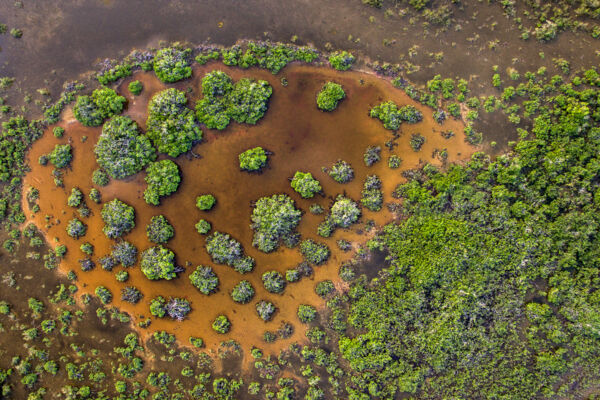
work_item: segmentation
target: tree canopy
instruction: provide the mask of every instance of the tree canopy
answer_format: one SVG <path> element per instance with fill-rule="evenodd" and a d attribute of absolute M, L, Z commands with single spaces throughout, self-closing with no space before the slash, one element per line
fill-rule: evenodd
<path fill-rule="evenodd" d="M 372 108 L 369 115 L 374 118 L 378 118 L 383 124 L 386 129 L 397 131 L 399 129 L 402 122 L 413 123 L 417 123 L 421 121 L 423 117 L 421 112 L 411 105 L 407 105 L 398 107 L 396 103 L 392 101 L 388 101 L 380 104 Z"/>
<path fill-rule="evenodd" d="M 73 111 L 75 118 L 85 126 L 98 126 L 102 124 L 105 119 L 122 112 L 126 101 L 124 97 L 119 95 L 111 88 L 102 87 L 93 91 L 92 96 L 78 96 L 74 106 Z"/>
<path fill-rule="evenodd" d="M 142 272 L 149 280 L 157 280 L 161 279 L 170 280 L 176 277 L 177 269 L 175 263 L 175 254 L 170 250 L 160 245 L 146 249 L 142 252 L 140 266 Z"/>
<path fill-rule="evenodd" d="M 332 111 L 336 109 L 338 105 L 339 101 L 345 98 L 346 94 L 341 85 L 333 82 L 327 82 L 318 94 L 316 100 L 318 108 L 324 111 Z"/>
<path fill-rule="evenodd" d="M 94 148 L 94 152 L 98 163 L 112 178 L 121 179 L 134 174 L 140 171 L 150 162 L 156 160 L 156 152 L 147 136 L 140 133 L 137 124 L 127 116 L 114 116 L 103 125 L 102 132 Z"/>
<path fill-rule="evenodd" d="M 135 226 L 135 212 L 134 208 L 116 198 L 104 204 L 101 212 L 101 216 L 105 224 L 103 231 L 108 238 L 115 239 L 132 230 Z"/>
<path fill-rule="evenodd" d="M 153 64 L 156 75 L 162 82 L 171 83 L 190 77 L 192 73 L 191 64 L 191 49 L 183 49 L 176 47 L 168 47 L 158 50 L 156 53 Z"/>
<path fill-rule="evenodd" d="M 147 188 L 144 192 L 144 199 L 148 204 L 155 205 L 159 205 L 161 197 L 167 196 L 175 192 L 178 188 L 181 180 L 178 165 L 170 160 L 160 160 L 162 161 L 153 162 L 147 167 L 145 180 L 147 184 Z"/>
<path fill-rule="evenodd" d="M 291 233 L 293 229 L 297 226 L 301 218 L 301 211 L 295 208 L 293 200 L 288 196 L 284 194 L 276 194 L 268 197 L 263 197 L 256 201 L 251 217 L 252 222 L 251 226 L 254 231 L 253 246 L 264 252 L 270 252 L 276 250 L 279 246 L 279 241 L 285 236 Z"/>
<path fill-rule="evenodd" d="M 310 198 L 314 197 L 314 195 L 322 190 L 321 186 L 319 181 L 314 178 L 310 172 L 306 172 L 297 171 L 291 181 L 291 187 L 297 192 L 304 198 Z"/>

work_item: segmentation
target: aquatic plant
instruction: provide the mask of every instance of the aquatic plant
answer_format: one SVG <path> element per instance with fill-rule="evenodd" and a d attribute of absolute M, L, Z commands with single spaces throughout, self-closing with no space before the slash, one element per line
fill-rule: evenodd
<path fill-rule="evenodd" d="M 155 205 L 159 205 L 161 197 L 167 196 L 175 192 L 178 188 L 181 180 L 178 166 L 173 161 L 167 159 L 150 163 L 146 170 L 147 175 L 144 179 L 148 185 L 144 193 L 144 199 L 148 204 Z"/>
<path fill-rule="evenodd" d="M 162 82 L 171 83 L 190 77 L 192 73 L 191 64 L 191 49 L 184 49 L 177 47 L 166 47 L 157 51 L 154 60 L 154 71 L 156 75 Z"/>
<path fill-rule="evenodd" d="M 140 266 L 141 270 L 148 279 L 153 280 L 163 279 L 168 280 L 175 278 L 178 271 L 175 264 L 175 254 L 170 250 L 160 245 L 158 246 L 150 247 L 142 252 Z"/>
<path fill-rule="evenodd" d="M 196 269 L 193 273 L 189 275 L 189 279 L 192 285 L 198 289 L 202 294 L 208 295 L 212 293 L 217 291 L 219 284 L 219 280 L 217 276 L 211 267 L 201 265 L 196 267 Z"/>
<path fill-rule="evenodd" d="M 141 134 L 137 125 L 132 119 L 127 116 L 114 116 L 103 125 L 102 132 L 94 148 L 94 152 L 98 163 L 103 169 L 107 173 L 113 178 L 118 179 L 122 179 L 141 171 L 150 162 L 156 160 L 156 153 L 150 141 L 146 135 Z"/>
<path fill-rule="evenodd" d="M 248 171 L 257 171 L 261 169 L 266 166 L 267 162 L 267 155 L 265 150 L 261 147 L 254 147 L 256 148 L 249 149 L 243 152 L 238 155 L 240 169 Z"/>
<path fill-rule="evenodd" d="M 267 197 L 263 197 L 256 201 L 251 217 L 252 222 L 251 226 L 254 231 L 253 246 L 264 252 L 270 252 L 276 250 L 279 246 L 279 242 L 282 238 L 290 233 L 298 224 L 301 218 L 301 211 L 295 208 L 293 200 L 288 196 L 284 194 L 277 194 Z"/>
<path fill-rule="evenodd" d="M 208 211 L 212 209 L 216 203 L 216 201 L 215 197 L 211 194 L 203 194 L 205 195 L 201 195 L 196 198 L 196 206 L 199 210 L 204 211 Z"/>
<path fill-rule="evenodd" d="M 234 301 L 238 303 L 245 304 L 251 301 L 254 296 L 255 291 L 250 282 L 246 280 L 242 280 L 234 287 L 231 293 L 231 296 Z"/>
<path fill-rule="evenodd" d="M 285 288 L 286 282 L 283 276 L 280 272 L 276 271 L 268 271 L 262 274 L 262 278 L 263 284 L 266 290 L 272 293 L 281 293 Z"/>
<path fill-rule="evenodd" d="M 307 262 L 317 265 L 321 265 L 329 259 L 330 255 L 330 251 L 327 245 L 323 243 L 316 242 L 311 239 L 306 239 L 301 242 L 300 247 L 300 251 L 304 257 Z"/>
<path fill-rule="evenodd" d="M 149 223 L 146 228 L 146 233 L 149 240 L 154 243 L 161 244 L 165 243 L 174 236 L 175 230 L 164 215 L 158 215 L 152 217 Z"/>
<path fill-rule="evenodd" d="M 333 82 L 327 82 L 318 94 L 316 99 L 318 108 L 324 111 L 332 111 L 336 109 L 338 105 L 339 101 L 345 98 L 346 94 L 341 85 Z"/>
<path fill-rule="evenodd" d="M 304 198 L 310 198 L 314 197 L 314 195 L 322 190 L 321 186 L 319 181 L 313 178 L 312 174 L 308 172 L 304 173 L 304 172 L 297 171 L 291 181 L 291 187 L 297 192 Z"/>
<path fill-rule="evenodd" d="M 75 118 L 85 126 L 100 126 L 104 120 L 116 114 L 121 113 L 127 100 L 122 96 L 118 95 L 114 90 L 110 88 L 103 87 L 93 91 L 91 96 L 78 96 L 73 111 Z"/>
<path fill-rule="evenodd" d="M 151 99 L 148 106 L 148 114 L 146 134 L 159 152 L 167 154 L 172 157 L 176 157 L 190 150 L 193 144 L 202 139 L 202 132 L 198 126 L 193 111 L 186 107 L 188 101 L 185 93 L 173 88 L 169 88 L 154 95 Z"/>
<path fill-rule="evenodd" d="M 106 236 L 111 239 L 115 239 L 132 230 L 135 226 L 135 212 L 134 208 L 116 198 L 103 205 L 101 213 L 101 217 L 105 224 L 103 231 Z"/>

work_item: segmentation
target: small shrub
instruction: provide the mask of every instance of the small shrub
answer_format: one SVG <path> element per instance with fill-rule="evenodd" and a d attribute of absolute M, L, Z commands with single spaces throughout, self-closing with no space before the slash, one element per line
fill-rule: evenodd
<path fill-rule="evenodd" d="M 236 285 L 231 293 L 231 296 L 234 301 L 238 303 L 245 304 L 251 301 L 255 293 L 254 289 L 251 284 L 247 280 L 243 280 Z"/>
<path fill-rule="evenodd" d="M 152 216 L 150 223 L 146 226 L 146 232 L 148 239 L 152 242 L 157 244 L 161 244 L 165 243 L 174 236 L 174 230 L 172 226 L 168 221 L 163 215 Z"/>
<path fill-rule="evenodd" d="M 306 173 L 297 171 L 292 179 L 291 183 L 291 187 L 297 192 L 304 198 L 310 198 L 314 197 L 314 195 L 322 190 L 321 186 L 319 181 L 313 178 L 312 174 L 308 172 Z"/>
<path fill-rule="evenodd" d="M 195 225 L 195 227 L 198 233 L 204 235 L 208 233 L 212 228 L 211 224 L 207 221 L 203 219 L 201 219 Z"/>
<path fill-rule="evenodd" d="M 199 210 L 203 211 L 207 211 L 211 210 L 214 206 L 216 202 L 216 201 L 215 197 L 211 194 L 206 194 L 204 195 L 198 196 L 196 199 L 196 205 Z"/>
<path fill-rule="evenodd" d="M 225 315 L 220 315 L 213 321 L 212 326 L 213 330 L 214 330 L 218 333 L 223 334 L 228 333 L 231 328 L 231 323 Z"/>
<path fill-rule="evenodd" d="M 339 52 L 335 52 L 330 55 L 328 60 L 331 66 L 337 70 L 344 71 L 350 69 L 356 58 L 350 53 L 346 51 L 341 51 Z"/>
<path fill-rule="evenodd" d="M 256 305 L 256 309 L 257 313 L 262 320 L 266 322 L 267 321 L 271 320 L 272 317 L 276 310 L 276 308 L 273 303 L 269 302 L 270 301 L 260 300 Z"/>
<path fill-rule="evenodd" d="M 317 314 L 317 312 L 316 308 L 310 305 L 301 304 L 298 308 L 297 314 L 299 319 L 302 323 L 307 323 L 312 322 L 315 318 Z"/>
<path fill-rule="evenodd" d="M 354 171 L 350 164 L 342 160 L 338 160 L 327 173 L 338 183 L 347 183 L 351 181 L 354 177 Z"/>
<path fill-rule="evenodd" d="M 268 271 L 262 274 L 262 278 L 263 284 L 266 290 L 272 293 L 281 293 L 285 288 L 286 283 L 284 277 L 280 272 L 276 271 Z"/>
<path fill-rule="evenodd" d="M 338 105 L 339 101 L 345 98 L 346 95 L 341 85 L 333 82 L 327 82 L 320 91 L 317 95 L 317 104 L 318 108 L 324 111 L 332 111 L 336 109 Z"/>
<path fill-rule="evenodd" d="M 143 84 L 138 80 L 136 80 L 129 83 L 128 88 L 129 92 L 136 96 L 140 94 L 141 93 L 143 89 Z"/>
<path fill-rule="evenodd" d="M 316 242 L 311 239 L 305 239 L 300 245 L 300 251 L 306 260 L 306 261 L 316 265 L 320 265 L 327 261 L 330 255 L 330 251 L 326 244 Z"/>
<path fill-rule="evenodd" d="M 240 169 L 248 171 L 258 171 L 266 166 L 268 157 L 266 151 L 261 147 L 254 147 L 256 148 L 249 149 L 238 155 Z"/>

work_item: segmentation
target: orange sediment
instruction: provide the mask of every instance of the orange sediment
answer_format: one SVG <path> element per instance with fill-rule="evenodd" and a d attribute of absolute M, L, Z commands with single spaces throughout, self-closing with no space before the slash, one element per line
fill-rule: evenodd
<path fill-rule="evenodd" d="M 440 163 L 433 155 L 435 149 L 447 149 L 449 162 L 466 158 L 475 150 L 465 142 L 462 123 L 451 119 L 440 125 L 433 120 L 432 110 L 412 101 L 404 92 L 394 88 L 390 82 L 363 72 L 338 72 L 327 68 L 299 65 L 289 66 L 276 76 L 264 70 L 231 68 L 214 63 L 194 68 L 193 78 L 170 86 L 184 90 L 191 87 L 188 97 L 192 108 L 200 93 L 200 81 L 206 72 L 220 68 L 236 80 L 245 77 L 268 80 L 274 89 L 266 116 L 255 126 L 232 124 L 222 132 L 204 129 L 204 140 L 193 148 L 194 156 L 187 154 L 173 160 L 180 166 L 182 181 L 176 194 L 163 198 L 159 207 L 147 205 L 142 196 L 145 186 L 143 172 L 122 181 L 113 180 L 105 187 L 99 187 L 103 203 L 117 197 L 136 209 L 136 228 L 124 237 L 142 251 L 152 245 L 146 237 L 145 228 L 153 215 L 164 214 L 177 232 L 166 246 L 175 252 L 178 264 L 187 268 L 177 279 L 170 281 L 149 281 L 141 272 L 138 265 L 127 269 L 131 278 L 125 283 L 118 283 L 113 272 L 103 271 L 96 260 L 110 252 L 114 243 L 102 233 L 101 206 L 85 198 L 92 215 L 84 220 L 88 227 L 87 235 L 77 241 L 66 235 L 66 223 L 77 214 L 77 210 L 66 205 L 72 187 L 78 187 L 87 195 L 92 187 L 91 176 L 97 164 L 92 150 L 102 129 L 85 127 L 73 119 L 68 109 L 59 125 L 67 129 L 63 138 L 57 139 L 48 131 L 31 149 L 28 160 L 33 170 L 25 177 L 25 187 L 32 186 L 40 190 L 39 213 L 26 212 L 51 244 L 66 244 L 68 251 L 60 266 L 63 272 L 76 270 L 82 291 L 91 294 L 98 285 L 106 286 L 113 294 L 113 305 L 129 313 L 135 324 L 150 316 L 148 304 L 155 296 L 188 298 L 193 309 L 183 322 L 153 318 L 149 328 L 140 330 L 143 338 L 158 330 L 174 333 L 182 344 L 189 345 L 189 336 L 202 337 L 210 354 L 214 353 L 221 341 L 233 339 L 239 342 L 249 362 L 249 350 L 257 345 L 269 353 L 276 353 L 293 342 L 305 342 L 306 325 L 301 324 L 296 315 L 298 304 L 309 304 L 322 308 L 325 302 L 315 294 L 314 287 L 319 280 L 331 279 L 341 288 L 338 272 L 340 264 L 352 257 L 352 252 L 344 253 L 337 248 L 336 240 L 342 238 L 358 244 L 366 240 L 356 225 L 348 230 L 338 229 L 330 238 L 324 239 L 316 235 L 317 226 L 325 217 L 308 212 L 310 204 L 317 203 L 327 209 L 337 194 L 344 193 L 358 202 L 366 175 L 377 174 L 383 182 L 384 203 L 392 201 L 391 194 L 396 185 L 404 180 L 400 172 L 416 167 L 423 162 Z M 251 246 L 253 231 L 250 227 L 251 203 L 261 197 L 286 192 L 305 213 L 298 228 L 302 236 L 327 243 L 333 253 L 327 264 L 314 268 L 314 276 L 288 285 L 282 295 L 266 293 L 261 280 L 262 273 L 273 269 L 283 272 L 303 261 L 299 251 L 282 247 L 274 253 L 265 254 Z M 201 218 L 208 220 L 215 230 L 228 233 L 243 244 L 246 253 L 256 259 L 255 270 L 243 275 L 224 265 L 215 265 L 204 248 L 204 237 L 196 232 L 194 225 Z M 118 91 L 130 101 L 125 112 L 144 130 L 148 101 L 153 94 L 166 87 L 152 73 L 138 72 L 120 84 Z M 391 152 L 383 145 L 393 136 L 377 119 L 369 118 L 370 107 L 389 100 L 415 106 L 425 115 L 422 123 L 402 125 L 397 147 Z M 74 148 L 71 169 L 64 171 L 64 188 L 54 186 L 50 166 L 40 166 L 37 161 L 40 155 L 49 153 L 56 143 L 71 142 Z M 304 200 L 290 188 L 289 180 L 297 170 L 311 172 L 320 182 L 326 195 Z M 335 81 L 343 86 L 347 96 L 333 113 L 320 112 L 316 106 L 316 94 L 326 81 Z M 188 276 L 199 264 L 212 266 L 220 280 L 219 291 L 209 296 L 202 295 L 189 282 Z M 257 145 L 271 152 L 267 168 L 260 175 L 239 171 L 238 154 Z M 320 168 L 329 167 L 340 158 L 354 166 L 355 179 L 347 184 L 337 184 Z M 257 293 L 252 301 L 244 305 L 236 304 L 230 297 L 231 289 L 242 279 L 250 281 Z M 283 320 L 292 323 L 296 329 L 291 337 L 268 344 L 261 339 L 265 330 L 276 331 Z M 78 248 L 85 240 L 94 245 L 96 268 L 88 272 L 80 272 L 78 260 L 85 257 Z M 255 304 L 262 299 L 272 301 L 278 308 L 271 322 L 265 323 L 256 315 Z M 129 285 L 137 287 L 145 296 L 136 306 L 120 300 L 120 290 Z M 373 219 L 378 226 L 390 221 L 395 217 L 385 207 L 378 213 L 363 209 L 362 221 Z M 217 199 L 217 205 L 209 212 L 199 211 L 195 205 L 196 196 L 211 192 Z M 218 314 L 226 314 L 232 323 L 231 331 L 226 335 L 217 334 L 210 326 Z M 367 146 L 381 146 L 382 160 L 371 167 L 364 166 L 363 155 Z M 421 133 L 427 139 L 420 152 L 414 152 L 409 145 L 411 133 Z M 140 96 L 132 96 L 126 89 L 130 80 L 141 80 L 145 89 Z M 395 169 L 387 168 L 387 157 L 395 153 L 403 159 L 402 167 Z M 445 140 L 440 133 L 451 129 L 458 135 Z M 282 86 L 281 77 L 287 78 L 288 86 Z"/>

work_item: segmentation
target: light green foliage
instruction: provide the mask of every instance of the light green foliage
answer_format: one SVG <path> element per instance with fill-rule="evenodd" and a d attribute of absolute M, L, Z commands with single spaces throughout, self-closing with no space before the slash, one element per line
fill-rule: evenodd
<path fill-rule="evenodd" d="M 240 169 L 248 171 L 257 171 L 261 169 L 266 166 L 267 162 L 267 155 L 265 150 L 261 147 L 254 147 L 256 148 L 249 149 L 238 155 L 239 161 Z"/>
<path fill-rule="evenodd" d="M 202 139 L 202 132 L 198 126 L 193 112 L 186 106 L 188 101 L 184 92 L 171 88 L 156 93 L 149 102 L 148 109 L 147 129 L 146 133 L 158 151 L 167 154 L 172 157 L 176 157 L 183 153 L 189 151 L 194 143 Z"/>
<path fill-rule="evenodd" d="M 115 116 L 105 123 L 97 143 L 94 148 L 94 152 L 98 163 L 111 177 L 118 179 L 122 179 L 140 171 L 150 162 L 156 160 L 156 152 L 147 136 L 140 133 L 137 124 L 127 116 Z"/>
<path fill-rule="evenodd" d="M 372 211 L 380 211 L 383 203 L 383 194 L 381 190 L 381 181 L 377 175 L 368 175 L 364 183 L 363 188 L 361 195 L 361 204 L 368 209 Z"/>
<path fill-rule="evenodd" d="M 138 80 L 136 80 L 129 83 L 128 88 L 129 92 L 136 96 L 140 94 L 141 93 L 143 89 L 143 84 Z"/>
<path fill-rule="evenodd" d="M 297 192 L 304 198 L 310 198 L 314 197 L 314 195 L 322 190 L 321 186 L 318 180 L 314 179 L 311 173 L 307 172 L 306 173 L 297 171 L 294 176 L 291 182 L 291 187 Z"/>
<path fill-rule="evenodd" d="M 341 183 L 346 183 L 351 181 L 354 177 L 354 171 L 350 164 L 343 160 L 338 160 L 332 167 L 331 169 L 327 170 L 328 175 L 332 177 L 336 182 Z"/>
<path fill-rule="evenodd" d="M 110 179 L 106 172 L 100 169 L 97 169 L 93 171 L 92 178 L 92 182 L 97 185 L 100 186 L 105 186 L 109 183 Z"/>
<path fill-rule="evenodd" d="M 159 205 L 161 197 L 167 196 L 175 192 L 179 186 L 181 180 L 178 165 L 169 159 L 150 163 L 150 164 L 146 170 L 147 175 L 144 179 L 148 185 L 144 193 L 144 199 L 148 204 L 155 205 Z"/>
<path fill-rule="evenodd" d="M 167 83 L 171 83 L 190 77 L 192 73 L 191 64 L 191 49 L 183 49 L 176 47 L 168 47 L 158 50 L 154 59 L 154 70 L 158 78 L 162 81 Z"/>
<path fill-rule="evenodd" d="M 147 249 L 142 253 L 140 266 L 141 270 L 148 279 L 153 280 L 163 279 L 170 280 L 176 277 L 177 269 L 175 263 L 175 254 L 170 250 L 159 245 Z"/>
<path fill-rule="evenodd" d="M 204 211 L 208 211 L 212 209 L 216 203 L 216 201 L 215 197 L 211 194 L 204 194 L 206 195 L 201 195 L 196 198 L 196 206 L 199 210 Z"/>
<path fill-rule="evenodd" d="M 253 287 L 248 280 L 242 280 L 234 287 L 231 293 L 231 296 L 234 301 L 238 303 L 245 304 L 251 301 L 254 296 L 255 292 Z"/>
<path fill-rule="evenodd" d="M 146 233 L 149 240 L 154 243 L 160 244 L 165 243 L 174 236 L 175 231 L 173 227 L 163 215 L 152 216 L 150 223 L 146 226 Z"/>
<path fill-rule="evenodd" d="M 196 269 L 193 273 L 189 275 L 190 283 L 195 287 L 203 294 L 208 295 L 218 290 L 219 280 L 217 276 L 211 267 L 203 266 L 201 265 L 196 267 Z"/>
<path fill-rule="evenodd" d="M 272 293 L 281 293 L 285 288 L 286 282 L 283 276 L 280 272 L 276 271 L 268 271 L 262 274 L 262 278 L 263 284 L 266 290 Z"/>
<path fill-rule="evenodd" d="M 204 235 L 208 233 L 212 228 L 212 225 L 207 221 L 203 219 L 200 219 L 195 225 L 195 227 L 198 233 Z"/>
<path fill-rule="evenodd" d="M 135 212 L 134 208 L 121 201 L 118 199 L 114 199 L 109 202 L 104 204 L 101 212 L 101 216 L 105 224 L 103 231 L 108 238 L 115 239 L 132 230 L 135 226 Z"/>
<path fill-rule="evenodd" d="M 96 297 L 97 295 L 102 303 L 103 304 L 107 304 L 111 302 L 113 297 L 111 292 L 108 289 L 103 286 L 99 286 L 97 287 L 96 287 L 95 291 Z"/>
<path fill-rule="evenodd" d="M 301 242 L 300 247 L 300 251 L 306 260 L 306 261 L 316 265 L 320 265 L 326 262 L 330 256 L 330 251 L 327 245 L 313 241 L 312 239 L 306 239 Z"/>
<path fill-rule="evenodd" d="M 231 328 L 231 323 L 228 318 L 224 315 L 220 315 L 213 321 L 212 326 L 213 330 L 214 330 L 218 333 L 223 334 L 228 333 Z"/>
<path fill-rule="evenodd" d="M 318 108 L 324 111 L 332 111 L 337 108 L 339 101 L 345 98 L 346 95 L 341 85 L 333 82 L 327 82 L 320 91 L 317 95 L 317 104 Z"/>
<path fill-rule="evenodd" d="M 62 137 L 65 131 L 65 130 L 63 127 L 57 126 L 53 128 L 53 134 L 55 137 L 60 138 Z"/>
<path fill-rule="evenodd" d="M 386 129 L 397 131 L 399 129 L 402 122 L 412 123 L 412 124 L 420 122 L 423 118 L 422 113 L 413 106 L 409 105 L 398 107 L 393 101 L 389 101 L 380 104 L 372 108 L 370 112 L 371 117 L 380 119 Z"/>
<path fill-rule="evenodd" d="M 251 218 L 252 222 L 251 226 L 254 231 L 253 246 L 264 252 L 270 252 L 276 250 L 279 246 L 279 241 L 285 236 L 291 233 L 293 229 L 297 226 L 301 218 L 301 211 L 295 208 L 293 200 L 288 196 L 284 194 L 276 194 L 269 197 L 263 197 L 256 201 Z"/>
<path fill-rule="evenodd" d="M 241 273 L 244 273 L 252 271 L 255 262 L 253 258 L 245 255 L 242 246 L 237 240 L 233 239 L 230 235 L 216 231 L 206 239 L 206 248 L 213 261 L 214 262 L 231 266 L 237 271 Z"/>
<path fill-rule="evenodd" d="M 50 162 L 57 168 L 64 168 L 69 165 L 72 159 L 72 148 L 70 144 L 65 144 L 63 145 L 57 144 L 49 155 L 48 157 Z"/>
<path fill-rule="evenodd" d="M 117 114 L 121 113 L 127 100 L 122 96 L 120 96 L 112 89 L 104 87 L 99 89 L 94 90 L 91 96 L 78 96 L 73 111 L 75 118 L 85 126 L 100 126 L 105 119 Z"/>
<path fill-rule="evenodd" d="M 165 316 L 166 314 L 166 300 L 161 296 L 159 296 L 151 300 L 149 307 L 151 315 L 161 318 Z"/>
<path fill-rule="evenodd" d="M 85 235 L 87 231 L 87 227 L 83 222 L 76 218 L 74 218 L 69 221 L 66 228 L 67 234 L 72 237 L 76 239 Z"/>
<path fill-rule="evenodd" d="M 339 52 L 335 52 L 330 55 L 328 60 L 332 67 L 340 71 L 344 71 L 350 69 L 356 58 L 350 53 L 346 51 L 341 51 Z"/>
<path fill-rule="evenodd" d="M 71 193 L 69 196 L 67 200 L 67 205 L 71 207 L 79 207 L 83 199 L 83 194 L 78 188 L 74 187 L 71 189 Z"/>
<path fill-rule="evenodd" d="M 267 103 L 272 93 L 272 89 L 268 82 L 262 80 L 256 81 L 243 78 L 234 84 L 232 78 L 222 71 L 216 70 L 205 75 L 202 80 L 202 88 L 203 98 L 196 103 L 196 112 L 199 121 L 205 124 L 208 128 L 221 130 L 227 127 L 231 119 L 239 123 L 256 124 L 264 115 L 267 109 Z"/>
<path fill-rule="evenodd" d="M 317 312 L 316 308 L 310 305 L 301 304 L 298 308 L 297 314 L 299 319 L 302 323 L 307 323 L 312 322 L 315 318 L 317 314 Z"/>
<path fill-rule="evenodd" d="M 339 195 L 336 200 L 332 206 L 330 211 L 331 217 L 334 223 L 339 227 L 346 228 L 357 221 L 361 213 L 356 202 L 344 196 Z"/>

